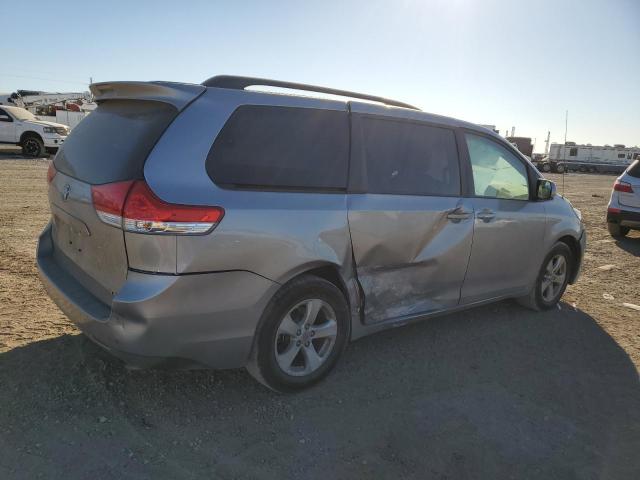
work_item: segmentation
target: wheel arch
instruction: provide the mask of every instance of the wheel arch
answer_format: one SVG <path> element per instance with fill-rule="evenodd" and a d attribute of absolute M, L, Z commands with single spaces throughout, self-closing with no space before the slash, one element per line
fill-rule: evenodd
<path fill-rule="evenodd" d="M 351 333 L 358 329 L 364 320 L 362 316 L 364 309 L 364 296 L 352 264 L 342 265 L 326 261 L 316 261 L 303 264 L 292 270 L 278 281 L 283 285 L 303 275 L 314 275 L 328 281 L 334 285 L 340 290 L 348 304 L 350 315 L 351 329 Z"/>
<path fill-rule="evenodd" d="M 558 238 L 557 242 L 565 243 L 568 246 L 572 253 L 572 259 L 571 272 L 568 283 L 573 284 L 577 276 L 579 268 L 577 268 L 580 264 L 582 255 L 581 250 L 580 243 L 578 239 L 571 235 L 565 235 L 559 238 Z"/>
<path fill-rule="evenodd" d="M 29 137 L 35 137 L 37 138 L 44 143 L 44 141 L 42 137 L 38 132 L 32 130 L 28 130 L 24 132 L 23 132 L 20 137 L 19 143 L 22 144 L 25 139 Z"/>
<path fill-rule="evenodd" d="M 285 274 L 279 283 L 283 285 L 303 275 L 313 275 L 324 279 L 335 285 L 343 294 L 348 303 L 351 304 L 349 292 L 346 279 L 344 278 L 339 265 L 324 261 L 317 261 L 304 264 L 299 266 Z"/>

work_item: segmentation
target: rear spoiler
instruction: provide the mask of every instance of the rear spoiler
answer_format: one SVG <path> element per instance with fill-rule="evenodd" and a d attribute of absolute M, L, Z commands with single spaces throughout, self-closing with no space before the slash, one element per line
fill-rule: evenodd
<path fill-rule="evenodd" d="M 94 83 L 89 86 L 90 90 L 93 95 L 96 102 L 99 103 L 108 100 L 143 100 L 156 101 L 170 104 L 180 111 L 204 92 L 207 88 L 201 85 L 167 82 L 123 82 L 106 82 Z"/>

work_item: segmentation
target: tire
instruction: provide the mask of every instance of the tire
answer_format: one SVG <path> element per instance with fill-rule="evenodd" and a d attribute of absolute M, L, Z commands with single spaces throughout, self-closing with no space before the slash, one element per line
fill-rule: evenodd
<path fill-rule="evenodd" d="M 556 168 L 556 172 L 560 174 L 564 173 L 565 172 L 565 168 L 564 165 L 557 165 Z"/>
<path fill-rule="evenodd" d="M 254 378 L 272 390 L 279 392 L 293 392 L 307 388 L 323 379 L 333 368 L 346 347 L 350 334 L 350 317 L 348 304 L 342 292 L 333 284 L 323 279 L 310 275 L 304 275 L 286 284 L 278 291 L 265 310 L 256 330 L 252 352 L 246 368 Z M 308 329 L 304 327 L 306 315 L 313 311 L 317 312 Z M 334 331 L 336 336 L 332 337 L 328 334 Z"/>
<path fill-rule="evenodd" d="M 551 171 L 551 167 L 549 163 L 546 163 L 542 164 L 541 170 L 544 172 L 549 172 Z"/>
<path fill-rule="evenodd" d="M 32 134 L 25 137 L 21 142 L 22 152 L 24 156 L 35 158 L 43 157 L 45 152 L 44 144 L 40 137 L 36 135 Z"/>
<path fill-rule="evenodd" d="M 568 245 L 562 242 L 558 242 L 552 248 L 545 258 L 538 274 L 535 285 L 531 292 L 527 296 L 517 299 L 520 304 L 535 311 L 546 310 L 554 308 L 564 293 L 573 269 L 573 255 Z M 562 257 L 564 264 L 564 274 L 561 280 L 556 276 L 552 277 L 560 282 L 551 281 L 551 290 L 547 290 L 549 283 L 549 266 L 551 265 L 553 270 L 553 263 L 558 257 Z"/>
<path fill-rule="evenodd" d="M 629 227 L 625 227 L 620 225 L 616 223 L 612 223 L 608 222 L 607 225 L 608 230 L 611 236 L 615 238 L 623 238 L 629 233 L 630 229 Z"/>

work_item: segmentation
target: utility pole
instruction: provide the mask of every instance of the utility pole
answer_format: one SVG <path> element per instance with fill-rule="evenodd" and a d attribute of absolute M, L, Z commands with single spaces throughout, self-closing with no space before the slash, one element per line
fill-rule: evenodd
<path fill-rule="evenodd" d="M 564 170 L 562 176 L 562 193 L 564 196 L 565 188 L 565 181 L 564 181 L 567 168 L 566 161 L 567 136 L 568 124 L 568 110 L 566 110 L 565 119 L 565 132 L 564 139 L 563 154 L 563 158 Z"/>

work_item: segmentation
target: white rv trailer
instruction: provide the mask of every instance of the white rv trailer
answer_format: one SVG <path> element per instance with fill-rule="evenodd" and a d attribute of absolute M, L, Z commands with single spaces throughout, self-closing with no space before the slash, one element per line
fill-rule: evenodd
<path fill-rule="evenodd" d="M 628 147 L 619 144 L 612 146 L 579 145 L 571 142 L 565 144 L 551 143 L 548 157 L 539 162 L 537 166 L 543 171 L 552 171 L 560 173 L 569 170 L 576 170 L 580 171 L 620 173 L 634 160 L 640 157 L 640 147 Z"/>

